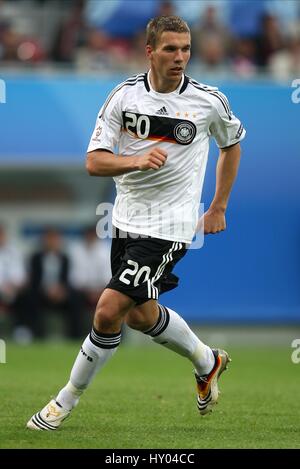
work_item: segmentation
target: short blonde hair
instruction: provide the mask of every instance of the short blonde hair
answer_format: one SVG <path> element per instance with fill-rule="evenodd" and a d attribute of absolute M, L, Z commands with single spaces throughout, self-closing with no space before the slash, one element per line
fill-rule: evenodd
<path fill-rule="evenodd" d="M 155 49 L 158 40 L 162 33 L 166 31 L 170 31 L 180 33 L 190 33 L 190 30 L 186 22 L 181 18 L 177 16 L 160 16 L 150 20 L 147 26 L 146 33 L 146 43 Z"/>

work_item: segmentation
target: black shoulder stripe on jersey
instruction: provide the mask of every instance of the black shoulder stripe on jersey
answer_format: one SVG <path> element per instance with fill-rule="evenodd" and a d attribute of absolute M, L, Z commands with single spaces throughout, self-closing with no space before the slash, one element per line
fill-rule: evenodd
<path fill-rule="evenodd" d="M 212 90 L 202 86 L 194 82 L 190 81 L 190 82 L 194 87 L 198 89 L 206 92 L 218 98 L 221 102 L 226 112 L 229 116 L 230 118 L 230 109 L 229 104 L 227 100 L 222 94 L 215 90 Z"/>
<path fill-rule="evenodd" d="M 148 82 L 148 73 L 144 73 L 144 81 L 145 87 L 148 93 L 149 91 L 150 93 L 150 86 Z"/>
<path fill-rule="evenodd" d="M 114 89 L 109 95 L 104 104 L 102 112 L 99 116 L 100 119 L 104 114 L 107 107 L 111 100 L 117 92 L 121 90 L 124 86 L 133 86 L 137 84 L 139 82 L 144 80 L 143 74 L 139 74 L 134 77 L 130 78 L 123 82 Z"/>
<path fill-rule="evenodd" d="M 229 103 L 225 95 L 216 89 L 216 88 L 208 86 L 209 85 L 202 84 L 198 82 L 190 77 L 189 76 L 189 81 L 195 85 L 196 85 L 205 91 L 206 91 L 210 93 L 215 93 L 221 97 L 224 101 L 230 111 L 230 109 Z"/>
<path fill-rule="evenodd" d="M 189 82 L 189 78 L 185 75 L 184 76 L 184 80 L 181 88 L 180 89 L 179 94 L 181 94 L 185 91 L 187 87 Z"/>
<path fill-rule="evenodd" d="M 231 112 L 228 100 L 227 99 L 224 94 L 221 93 L 215 90 L 212 91 L 208 90 L 209 93 L 216 96 L 220 99 L 221 99 L 224 104 L 225 107 L 227 107 L 228 113 L 232 113 Z"/>
<path fill-rule="evenodd" d="M 210 90 L 194 84 L 195 83 L 190 83 L 196 88 L 206 92 L 218 98 L 222 104 L 230 120 L 231 120 L 231 111 L 228 102 L 224 97 L 224 95 L 221 95 L 219 92 Z"/>
<path fill-rule="evenodd" d="M 208 93 L 214 96 L 219 99 L 226 112 L 226 113 L 228 116 L 229 120 L 231 120 L 231 112 L 228 101 L 227 100 L 224 95 L 220 94 L 219 92 L 214 90 L 210 90 L 209 88 L 205 87 L 202 86 L 193 80 L 190 79 L 189 81 L 195 88 Z"/>
<path fill-rule="evenodd" d="M 224 107 L 229 118 L 231 121 L 231 111 L 228 105 L 227 105 L 225 100 L 224 99 L 219 93 L 215 92 L 209 92 L 210 94 L 215 96 L 222 102 L 223 106 Z"/>
<path fill-rule="evenodd" d="M 139 75 L 137 75 L 126 80 L 116 87 L 109 95 L 104 104 L 102 115 L 104 114 L 104 112 L 108 105 L 110 101 L 117 92 L 125 86 L 128 85 L 134 85 L 139 81 L 142 79 L 143 75 L 141 74 Z"/>

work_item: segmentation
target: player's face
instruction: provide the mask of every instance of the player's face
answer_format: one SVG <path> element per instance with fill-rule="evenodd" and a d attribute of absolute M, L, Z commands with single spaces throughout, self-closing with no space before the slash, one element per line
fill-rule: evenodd
<path fill-rule="evenodd" d="M 190 57 L 191 42 L 190 33 L 179 33 L 167 31 L 162 33 L 157 42 L 155 50 L 151 46 L 147 46 L 147 54 L 151 63 L 151 68 L 153 72 L 160 76 L 161 79 L 168 81 L 180 81 Z"/>

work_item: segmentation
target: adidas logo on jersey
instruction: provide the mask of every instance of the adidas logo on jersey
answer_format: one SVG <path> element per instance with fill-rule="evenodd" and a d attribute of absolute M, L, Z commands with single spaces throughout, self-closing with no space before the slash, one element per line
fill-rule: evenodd
<path fill-rule="evenodd" d="M 168 114 L 167 110 L 165 106 L 162 107 L 162 108 L 157 111 L 156 110 L 156 114 L 163 115 L 168 115 Z"/>

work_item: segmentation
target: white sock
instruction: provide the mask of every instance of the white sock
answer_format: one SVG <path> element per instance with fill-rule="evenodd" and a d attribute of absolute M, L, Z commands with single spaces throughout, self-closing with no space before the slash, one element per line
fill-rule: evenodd
<path fill-rule="evenodd" d="M 212 350 L 199 339 L 189 327 L 187 323 L 175 311 L 158 304 L 160 312 L 157 323 L 150 329 L 144 332 L 146 334 L 151 336 L 153 341 L 164 346 L 189 359 L 193 364 L 198 375 L 201 376 L 209 373 L 212 369 L 215 363 L 215 359 Z"/>
<path fill-rule="evenodd" d="M 112 356 L 116 351 L 121 339 L 121 333 L 111 334 L 102 334 L 98 332 L 93 328 L 91 332 L 86 338 L 82 345 L 74 364 L 71 372 L 70 379 L 66 386 L 57 394 L 56 401 L 69 411 L 76 406 L 82 393 L 88 386 L 97 373 Z"/>

